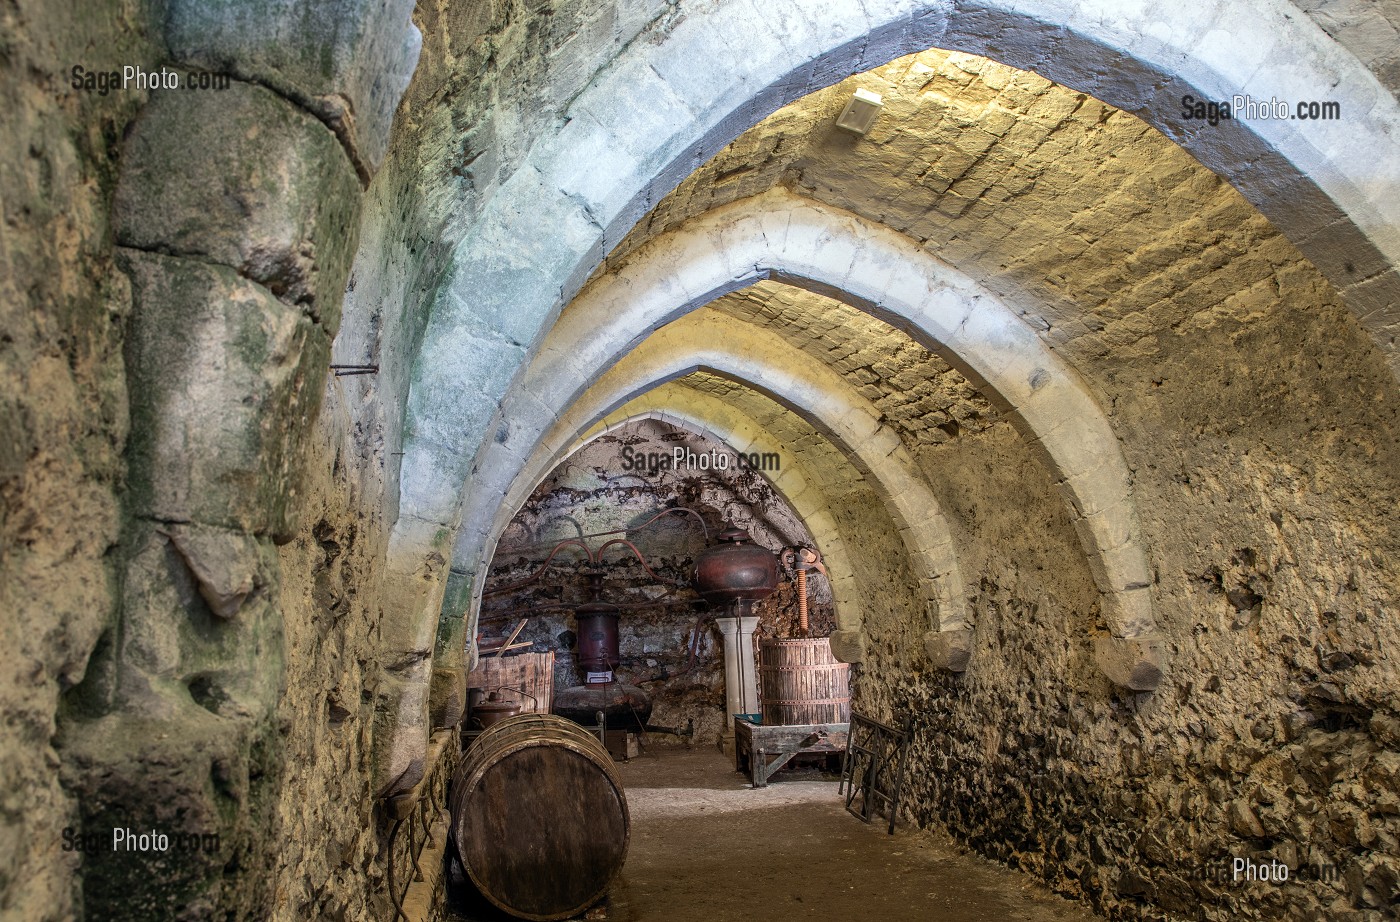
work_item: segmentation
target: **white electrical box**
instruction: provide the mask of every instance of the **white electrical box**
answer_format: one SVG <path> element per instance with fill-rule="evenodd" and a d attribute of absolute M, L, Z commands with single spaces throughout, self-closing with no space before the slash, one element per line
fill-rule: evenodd
<path fill-rule="evenodd" d="M 836 122 L 838 127 L 862 136 L 868 133 L 883 106 L 882 95 L 863 89 L 857 89 L 841 113 Z"/>

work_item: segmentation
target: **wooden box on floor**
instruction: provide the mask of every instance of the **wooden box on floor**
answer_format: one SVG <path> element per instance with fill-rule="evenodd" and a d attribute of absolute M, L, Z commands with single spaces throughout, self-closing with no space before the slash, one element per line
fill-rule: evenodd
<path fill-rule="evenodd" d="M 622 761 L 627 761 L 640 755 L 640 744 L 637 734 L 626 730 L 606 730 L 604 735 L 606 748 L 615 760 Z"/>
<path fill-rule="evenodd" d="M 521 703 L 521 713 L 550 713 L 552 708 L 554 677 L 554 652 L 526 653 L 502 656 L 485 656 L 479 659 L 477 666 L 468 674 L 467 685 L 469 689 L 478 688 L 488 693 L 499 688 L 513 689 L 524 694 L 501 691 L 501 698 Z"/>
<path fill-rule="evenodd" d="M 749 775 L 753 787 L 765 787 L 772 776 L 797 755 L 813 755 L 832 756 L 845 753 L 849 723 L 835 723 L 769 726 L 756 723 L 742 716 L 735 716 L 735 750 L 736 770 Z"/>

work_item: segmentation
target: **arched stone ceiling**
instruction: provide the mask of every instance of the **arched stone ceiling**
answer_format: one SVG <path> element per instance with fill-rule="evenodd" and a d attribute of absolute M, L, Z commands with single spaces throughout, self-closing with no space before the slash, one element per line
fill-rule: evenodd
<path fill-rule="evenodd" d="M 948 526 L 937 503 L 895 435 L 880 423 L 878 412 L 831 371 L 807 361 L 773 334 L 747 324 L 737 324 L 703 310 L 669 325 L 600 377 L 596 384 L 570 406 L 535 447 L 488 521 L 468 522 L 459 539 L 457 556 L 480 573 L 484 559 L 472 560 L 479 547 L 492 547 L 516 509 L 546 472 L 556 466 L 572 444 L 611 411 L 665 383 L 705 367 L 760 388 L 841 447 L 845 465 L 860 467 L 884 504 L 920 574 L 924 597 L 937 603 L 941 622 L 960 629 L 966 620 L 966 594 Z M 691 343 L 709 344 L 693 349 Z M 486 530 L 484 541 L 477 529 Z"/>
<path fill-rule="evenodd" d="M 969 379 L 899 329 L 832 298 L 779 282 L 762 281 L 713 301 L 710 308 L 734 319 L 769 327 L 813 359 L 840 373 L 861 395 L 870 400 L 909 448 L 944 444 L 962 432 L 984 431 L 1003 420 L 1000 413 Z"/>
<path fill-rule="evenodd" d="M 654 418 L 703 434 L 710 433 L 736 452 L 774 452 L 782 459 L 779 471 L 763 474 L 805 523 L 825 560 L 832 589 L 838 626 L 845 630 L 859 629 L 862 592 L 858 588 L 847 541 L 842 534 L 826 491 L 830 488 L 848 485 L 854 470 L 847 460 L 809 425 L 760 394 L 737 384 L 725 390 L 725 398 L 717 397 L 706 388 L 689 386 L 694 375 L 658 387 L 627 402 L 600 420 L 568 448 L 565 458 L 596 438 L 642 418 Z M 706 374 L 707 379 L 717 382 L 722 380 Z"/>
<path fill-rule="evenodd" d="M 1007 301 L 1091 378 L 1098 358 L 1152 358 L 1158 334 L 1211 312 L 1266 309 L 1282 278 L 1292 296 L 1323 303 L 1336 297 L 1314 267 L 1240 193 L 1140 119 L 1041 77 L 972 55 L 933 50 L 905 57 L 789 104 L 742 135 L 660 202 L 612 253 L 601 271 L 625 261 L 643 242 L 706 211 L 778 187 L 852 212 L 906 234 Z M 857 86 L 881 93 L 886 104 L 869 135 L 861 139 L 835 126 L 836 117 Z M 1374 269 L 1356 263 L 1351 274 L 1362 277 Z"/>
<path fill-rule="evenodd" d="M 416 114 L 455 149 L 447 170 L 469 189 L 473 207 L 456 209 L 454 194 L 435 181 L 424 210 L 459 225 L 440 239 L 413 227 L 368 272 L 367 300 L 407 304 L 405 350 L 414 364 L 409 380 L 391 384 L 405 400 L 401 509 L 390 544 L 391 569 L 404 585 L 414 626 L 433 609 L 433 575 L 461 513 L 445 496 L 483 472 L 467 460 L 511 439 L 512 416 L 493 416 L 557 313 L 644 212 L 723 146 L 784 103 L 901 54 L 935 45 L 989 54 L 1137 112 L 1261 206 L 1347 295 L 1348 305 L 1380 342 L 1394 371 L 1394 300 L 1400 158 L 1375 155 L 1399 149 L 1400 108 L 1368 72 L 1286 2 L 1238 0 L 1209 8 L 1056 2 L 952 4 L 913 0 L 811 5 L 792 1 L 758 11 L 752 4 L 711 0 L 700 10 L 683 1 L 662 8 L 609 6 L 581 21 L 574 6 L 525 45 L 555 54 L 540 80 L 519 80 L 520 93 L 502 79 L 474 98 L 475 120 L 455 106 L 427 107 Z M 1109 313 L 1102 320 L 1055 313 L 1095 288 L 1048 272 L 1098 245 L 1106 227 L 1154 219 L 1129 207 L 1094 212 L 1095 224 L 996 225 L 997 201 L 958 162 L 971 155 L 973 171 L 991 160 L 975 151 L 952 150 L 933 175 L 945 211 L 879 214 L 918 235 L 921 220 L 942 233 L 948 220 L 983 221 L 989 232 L 983 238 L 958 236 L 947 258 L 960 262 L 1014 234 L 1046 238 L 1020 262 L 968 266 L 1008 282 L 1005 299 L 1062 337 L 1075 358 L 1112 355 L 1105 331 L 1124 344 L 1117 354 L 1152 354 L 1154 325 L 1134 312 L 1111 314 L 1114 294 L 1145 278 L 1141 304 L 1179 309 L 1182 324 L 1199 322 L 1201 300 L 1234 318 L 1273 308 L 1278 299 L 1337 297 L 1320 275 L 1254 234 L 1211 243 L 1206 262 L 1257 259 L 1281 270 L 1241 290 L 1222 272 L 1177 280 L 1170 236 L 1127 250 L 1127 265 L 1107 259 L 1097 285 Z M 1234 91 L 1307 97 L 1335 91 L 1356 119 L 1344 124 L 1233 124 L 1229 132 L 1181 122 L 1174 114 L 1182 91 L 1216 99 Z M 1118 186 L 1145 180 L 1150 197 L 1203 190 L 1154 171 L 1157 161 L 1120 173 Z M 1045 176 L 1016 191 L 1074 199 L 1082 176 Z M 528 60 L 533 54 L 467 42 L 457 48 L 463 60 Z M 435 286 L 431 271 L 402 274 L 390 263 L 409 259 L 420 244 L 432 252 L 424 264 L 445 269 Z M 1252 227 L 1259 215 L 1232 207 L 1214 210 L 1205 221 Z M 1030 104 L 1053 142 L 1075 129 Z M 408 219 L 414 203 L 389 195 L 379 201 Z M 1037 279 L 1050 280 L 1036 297 L 1018 298 Z M 440 100 L 471 85 L 459 74 Z M 1062 284 L 1074 286 L 1061 298 L 1041 296 Z M 476 72 L 448 54 L 444 67 Z M 798 192 L 821 194 L 813 179 Z M 1049 147 L 1051 161 L 1072 151 Z M 1091 124 L 1093 108 L 1076 111 Z M 1089 220 L 1068 208 L 1069 221 Z M 410 637 L 403 650 L 423 648 Z"/>
<path fill-rule="evenodd" d="M 777 191 L 720 209 L 654 241 L 640 258 L 591 285 L 556 325 L 518 389 L 501 408 L 507 424 L 476 460 L 456 553 L 464 569 L 478 570 L 479 550 L 489 546 L 502 514 L 537 475 L 544 428 L 579 424 L 569 407 L 583 388 L 656 328 L 722 294 L 774 273 L 815 290 L 836 291 L 910 330 L 979 381 L 1008 409 L 1019 430 L 1055 476 L 1071 509 L 1116 637 L 1125 640 L 1155 636 L 1149 589 L 1150 575 L 1136 525 L 1129 478 L 1116 439 L 1099 408 L 1070 370 L 996 299 L 889 230 Z M 696 356 L 692 368 L 727 335 L 715 329 L 685 341 L 675 339 L 674 323 L 652 336 L 671 341 L 682 364 Z M 755 374 L 835 374 L 805 357 L 765 369 L 762 355 L 754 353 Z M 893 443 L 886 455 L 902 449 L 892 429 L 876 428 Z"/>
<path fill-rule="evenodd" d="M 865 475 L 817 429 L 767 396 L 737 381 L 704 371 L 696 371 L 648 393 L 665 400 L 671 388 L 685 388 L 732 406 L 752 419 L 778 443 L 787 446 L 814 470 L 819 471 L 825 489 L 850 491 L 865 482 Z"/>
<path fill-rule="evenodd" d="M 421 240 L 443 226 L 442 240 L 459 240 L 482 204 L 527 151 L 531 135 L 554 120 L 605 63 L 644 33 L 662 31 L 687 15 L 683 5 L 656 0 L 555 0 L 547 17 L 520 16 L 518 2 L 418 4 L 413 19 L 422 33 L 423 53 L 394 126 L 400 149 L 415 164 L 423 200 L 412 216 Z M 1339 3 L 1334 0 L 1295 0 L 1293 5 L 1357 57 L 1393 94 L 1400 90 L 1400 8 L 1392 3 Z"/>
<path fill-rule="evenodd" d="M 744 28 L 750 14 L 724 2 L 700 17 L 651 23 L 653 42 L 621 44 L 618 58 L 577 94 L 561 96 L 565 127 L 515 159 L 520 165 L 496 189 L 456 252 L 431 307 L 409 390 L 401 478 L 401 510 L 390 544 L 391 567 L 406 574 L 445 555 L 444 539 L 461 514 L 447 498 L 464 479 L 474 483 L 485 469 L 466 470 L 467 456 L 512 440 L 512 414 L 492 418 L 491 400 L 506 395 L 549 320 L 649 204 L 650 191 L 670 189 L 713 151 L 782 103 L 892 56 L 891 50 L 943 45 L 989 52 L 1135 109 L 1248 192 L 1343 283 L 1351 282 L 1349 306 L 1374 330 L 1387 330 L 1394 274 L 1381 254 L 1400 250 L 1388 228 L 1386 196 L 1399 168 L 1357 159 L 1351 146 L 1358 130 L 1370 137 L 1398 120 L 1393 99 L 1377 105 L 1369 86 L 1349 82 L 1346 96 L 1367 114 L 1342 137 L 1336 126 L 1247 126 L 1226 135 L 1172 122 L 1174 99 L 1184 88 L 1218 96 L 1227 89 L 1299 91 L 1304 73 L 1322 78 L 1321 51 L 1300 71 L 1280 71 L 1238 51 L 1237 30 L 1266 39 L 1250 47 L 1262 54 L 1285 33 L 1298 48 L 1312 48 L 1326 37 L 1301 29 L 1266 0 L 1232 6 L 1211 24 L 1188 18 L 1141 31 L 1133 13 L 1082 8 L 1043 10 L 1040 22 L 1020 8 L 963 10 L 892 0 L 856 22 L 826 7 L 770 11 L 782 28 L 771 34 Z M 1100 533 L 1090 543 L 1127 549 L 1113 568 L 1096 567 L 1095 582 L 1137 589 L 1138 611 L 1147 609 L 1146 568 L 1130 516 L 1081 508 L 1076 528 Z M 1047 273 L 1017 275 L 1009 262 L 1001 276 L 973 263 L 974 272 L 1008 280 L 1005 300 L 1066 338 L 1066 357 L 1100 358 L 1114 349 L 1094 342 L 1099 322 L 1046 310 L 1044 293 L 1022 298 L 1024 287 Z M 1196 321 L 1201 298 L 1241 316 L 1269 307 L 1267 272 L 1240 300 L 1225 303 L 1212 275 L 1193 283 L 1192 301 L 1182 306 L 1182 324 Z M 1117 318 L 1125 344 L 1151 355 L 1154 329 L 1135 312 Z M 704 52 L 716 42 L 748 51 L 737 71 Z M 412 580 L 417 624 L 433 609 L 431 583 Z M 984 217 L 955 199 L 944 201 L 947 218 Z M 971 199 L 963 171 L 938 193 Z M 1078 187 L 1072 176 L 1058 188 L 1038 178 L 1040 191 L 1071 196 Z M 985 217 L 996 242 L 1023 231 Z M 1247 210 L 1210 215 L 1217 222 L 1241 225 L 1252 218 Z M 1022 236 L 1056 238 L 1065 226 L 1049 222 Z M 1061 447 L 1103 445 L 1102 438 L 1072 438 L 1060 431 Z M 1059 264 L 1063 253 L 1033 249 L 1042 269 Z M 1150 248 L 1131 268 L 1140 273 L 1165 255 Z M 1124 287 L 1133 276 L 1110 274 L 1100 282 L 1105 289 Z M 1159 272 L 1150 281 L 1167 294 L 1181 287 Z M 1295 288 L 1328 288 L 1315 272 Z M 452 397 L 469 379 L 477 401 Z M 913 232 L 928 212 L 920 210 L 903 229 Z M 527 391 L 515 392 L 516 402 L 541 401 Z M 542 223 L 553 231 L 547 238 L 532 232 Z M 404 648 L 418 648 L 419 629 Z M 1037 31 L 1055 21 L 1061 30 Z"/>
<path fill-rule="evenodd" d="M 1400 109 L 1363 66 L 1285 4 L 1264 0 L 1241 0 L 1215 8 L 1213 18 L 1185 8 L 1046 4 L 982 4 L 972 9 L 914 0 L 886 0 L 876 5 L 772 8 L 756 30 L 752 6 L 719 1 L 698 17 L 678 8 L 642 27 L 648 41 L 619 42 L 617 32 L 579 74 L 617 55 L 590 80 L 552 98 L 568 116 L 527 152 L 484 204 L 479 218 L 457 247 L 430 310 L 408 395 L 401 510 L 389 551 L 397 569 L 419 557 L 457 512 L 425 500 L 444 479 L 462 480 L 464 459 L 493 429 L 489 399 L 464 407 L 450 396 L 470 371 L 492 397 L 505 392 L 545 326 L 652 201 L 651 193 L 672 188 L 720 147 L 776 108 L 837 79 L 930 45 L 986 54 L 1036 71 L 1138 113 L 1250 195 L 1347 290 L 1349 304 L 1389 350 L 1397 276 L 1390 262 L 1400 250 L 1392 191 L 1400 180 L 1400 159 L 1376 154 L 1396 149 Z M 1231 123 L 1228 132 L 1179 121 L 1177 100 L 1183 91 L 1214 99 L 1235 91 L 1304 95 L 1325 86 L 1358 117 L 1347 123 Z M 1286 42 L 1290 54 L 1275 61 L 1267 55 Z M 535 232 L 541 222 L 552 229 L 546 240 Z M 740 46 L 743 56 L 714 54 Z"/>

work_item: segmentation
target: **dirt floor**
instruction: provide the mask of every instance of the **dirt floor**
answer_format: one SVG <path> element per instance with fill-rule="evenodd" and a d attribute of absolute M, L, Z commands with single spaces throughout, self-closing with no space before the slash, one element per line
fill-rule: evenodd
<path fill-rule="evenodd" d="M 751 789 L 746 778 L 734 771 L 732 760 L 711 749 L 653 748 L 652 752 L 619 767 L 626 788 L 631 819 L 631 843 L 625 867 L 606 901 L 585 917 L 613 922 L 717 922 L 760 919 L 878 920 L 888 922 L 1089 922 L 1097 917 L 1079 905 L 1057 897 L 1023 875 L 964 852 L 948 837 L 902 825 L 889 837 L 884 822 L 867 825 L 845 811 L 835 777 L 813 768 L 781 773 L 767 789 Z M 495 922 L 509 918 L 465 893 L 470 887 L 456 871 L 452 877 L 451 919 L 467 922 Z"/>

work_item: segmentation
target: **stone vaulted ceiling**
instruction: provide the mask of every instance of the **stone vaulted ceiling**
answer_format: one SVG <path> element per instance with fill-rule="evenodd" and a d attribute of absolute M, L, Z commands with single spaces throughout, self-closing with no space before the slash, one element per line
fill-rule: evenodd
<path fill-rule="evenodd" d="M 779 186 L 889 226 L 921 242 L 931 253 L 975 277 L 1019 310 L 1050 342 L 1077 360 L 1092 378 L 1094 358 L 1153 356 L 1161 333 L 1269 310 L 1280 294 L 1322 307 L 1338 300 L 1320 274 L 1233 188 L 1141 120 L 1048 80 L 976 56 L 932 50 L 900 59 L 788 105 L 745 133 L 658 203 L 613 252 L 600 272 L 619 263 L 648 239 L 712 208 Z M 835 127 L 835 117 L 857 86 L 881 92 L 885 105 L 869 135 L 862 139 Z"/>

